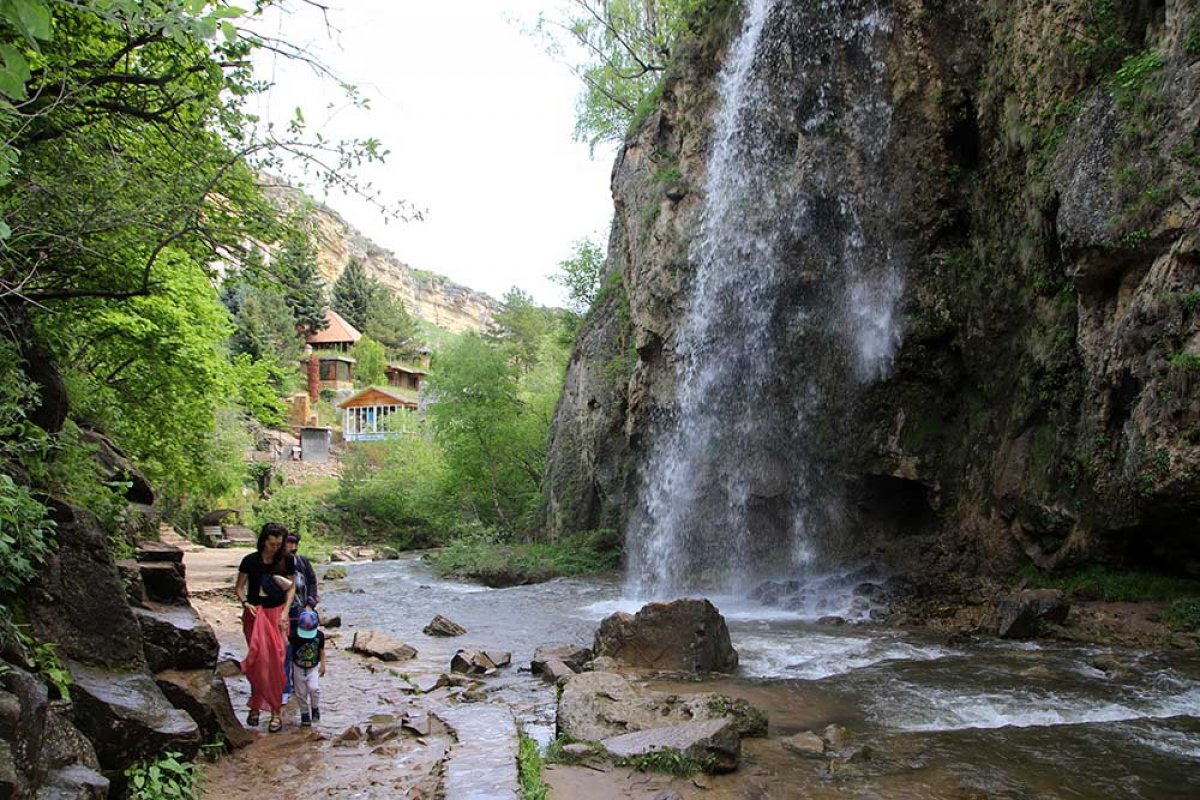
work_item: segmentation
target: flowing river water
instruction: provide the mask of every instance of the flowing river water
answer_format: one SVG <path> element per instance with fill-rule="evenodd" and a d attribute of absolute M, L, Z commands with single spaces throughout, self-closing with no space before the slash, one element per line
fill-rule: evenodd
<path fill-rule="evenodd" d="M 650 682 L 654 688 L 679 692 L 718 691 L 744 698 L 769 711 L 770 738 L 745 741 L 743 768 L 732 776 L 709 780 L 695 797 L 1190 798 L 1200 796 L 1200 655 L 991 640 L 953 640 L 872 625 L 821 626 L 805 610 L 786 611 L 728 597 L 712 597 L 726 618 L 740 659 L 739 671 L 729 678 L 698 683 Z M 512 650 L 513 666 L 486 680 L 486 702 L 510 705 L 527 733 L 545 744 L 554 736 L 555 690 L 523 670 L 537 645 L 561 640 L 589 644 L 600 619 L 618 609 L 635 610 L 641 603 L 622 598 L 623 585 L 615 579 L 562 579 L 531 586 L 495 589 L 439 579 L 415 556 L 399 560 L 349 565 L 349 578 L 324 586 L 324 611 L 344 618 L 343 648 L 356 628 L 376 629 L 413 644 L 420 650 L 417 660 L 401 664 L 405 673 L 441 672 L 459 647 Z M 842 724 L 871 756 L 855 763 L 828 764 L 799 757 L 780 746 L 779 739 L 804 730 L 820 731 L 828 724 Z M 468 635 L 452 639 L 427 638 L 420 629 L 437 613 L 466 626 Z M 378 681 L 396 680 L 381 672 Z"/>

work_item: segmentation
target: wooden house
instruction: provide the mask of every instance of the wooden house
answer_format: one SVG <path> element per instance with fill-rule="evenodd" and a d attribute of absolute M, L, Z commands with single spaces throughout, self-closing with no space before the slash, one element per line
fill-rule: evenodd
<path fill-rule="evenodd" d="M 394 433 L 393 427 L 387 423 L 394 414 L 415 411 L 418 406 L 416 392 L 390 387 L 368 387 L 342 401 L 338 406 L 343 412 L 342 436 L 346 442 L 380 440 Z"/>
<path fill-rule="evenodd" d="M 387 365 L 385 372 L 387 376 L 389 386 L 407 390 L 414 392 L 419 392 L 423 381 L 427 374 L 425 370 L 413 366 L 392 363 Z"/>

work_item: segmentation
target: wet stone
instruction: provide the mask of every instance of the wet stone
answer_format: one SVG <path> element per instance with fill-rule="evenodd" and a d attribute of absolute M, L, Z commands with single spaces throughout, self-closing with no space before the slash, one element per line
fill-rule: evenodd
<path fill-rule="evenodd" d="M 349 649 L 353 652 L 377 658 L 386 662 L 409 660 L 415 658 L 418 654 L 416 649 L 402 642 L 377 631 L 363 630 L 356 632 L 352 643 Z"/>
<path fill-rule="evenodd" d="M 423 629 L 423 633 L 428 636 L 447 637 L 461 636 L 468 632 L 465 628 L 451 620 L 439 614 L 434 616 L 428 625 Z"/>
<path fill-rule="evenodd" d="M 823 757 L 825 752 L 825 742 L 821 737 L 810 731 L 805 731 L 783 739 L 781 743 L 784 748 L 799 755 L 807 757 Z"/>

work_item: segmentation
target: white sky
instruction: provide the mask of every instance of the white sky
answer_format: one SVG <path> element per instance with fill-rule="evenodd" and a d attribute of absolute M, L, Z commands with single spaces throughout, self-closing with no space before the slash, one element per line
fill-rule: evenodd
<path fill-rule="evenodd" d="M 605 245 L 612 208 L 608 185 L 614 150 L 598 148 L 593 160 L 586 145 L 573 140 L 577 79 L 521 29 L 553 4 L 548 0 L 332 0 L 329 20 L 337 30 L 329 34 L 319 14 L 296 3 L 296 12 L 281 18 L 274 33 L 310 48 L 343 79 L 358 86 L 371 102 L 369 110 L 352 108 L 332 81 L 318 79 L 309 67 L 279 58 L 261 59 L 260 76 L 274 83 L 261 114 L 283 128 L 300 105 L 311 128 L 330 138 L 377 137 L 390 152 L 384 167 L 363 168 L 359 174 L 393 199 L 405 199 L 426 212 L 423 222 L 386 221 L 369 203 L 349 196 L 322 197 L 318 186 L 305 186 L 361 231 L 413 267 L 433 271 L 498 298 L 515 284 L 546 305 L 563 305 L 563 290 L 548 279 L 579 238 L 594 236 Z"/>

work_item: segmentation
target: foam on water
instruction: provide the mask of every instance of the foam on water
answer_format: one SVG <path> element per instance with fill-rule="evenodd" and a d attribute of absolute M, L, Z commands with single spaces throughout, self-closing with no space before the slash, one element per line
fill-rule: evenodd
<path fill-rule="evenodd" d="M 1121 722 L 1144 719 L 1161 719 L 1184 715 L 1194 715 L 1200 706 L 1200 686 L 1193 683 L 1181 691 L 1130 691 L 1119 700 L 1106 700 L 1077 694 L 1032 688 L 997 691 L 966 691 L 918 685 L 901 680 L 892 680 L 885 691 L 878 691 L 868 705 L 868 713 L 879 724 L 900 730 L 925 732 L 1012 727 L 1034 727 Z"/>
<path fill-rule="evenodd" d="M 734 634 L 734 644 L 739 653 L 739 672 L 748 677 L 818 680 L 893 661 L 930 661 L 955 656 L 955 651 L 937 646 L 922 646 L 879 634 L 862 636 L 825 634 L 811 632 L 801 635 L 759 634 L 741 632 Z"/>

